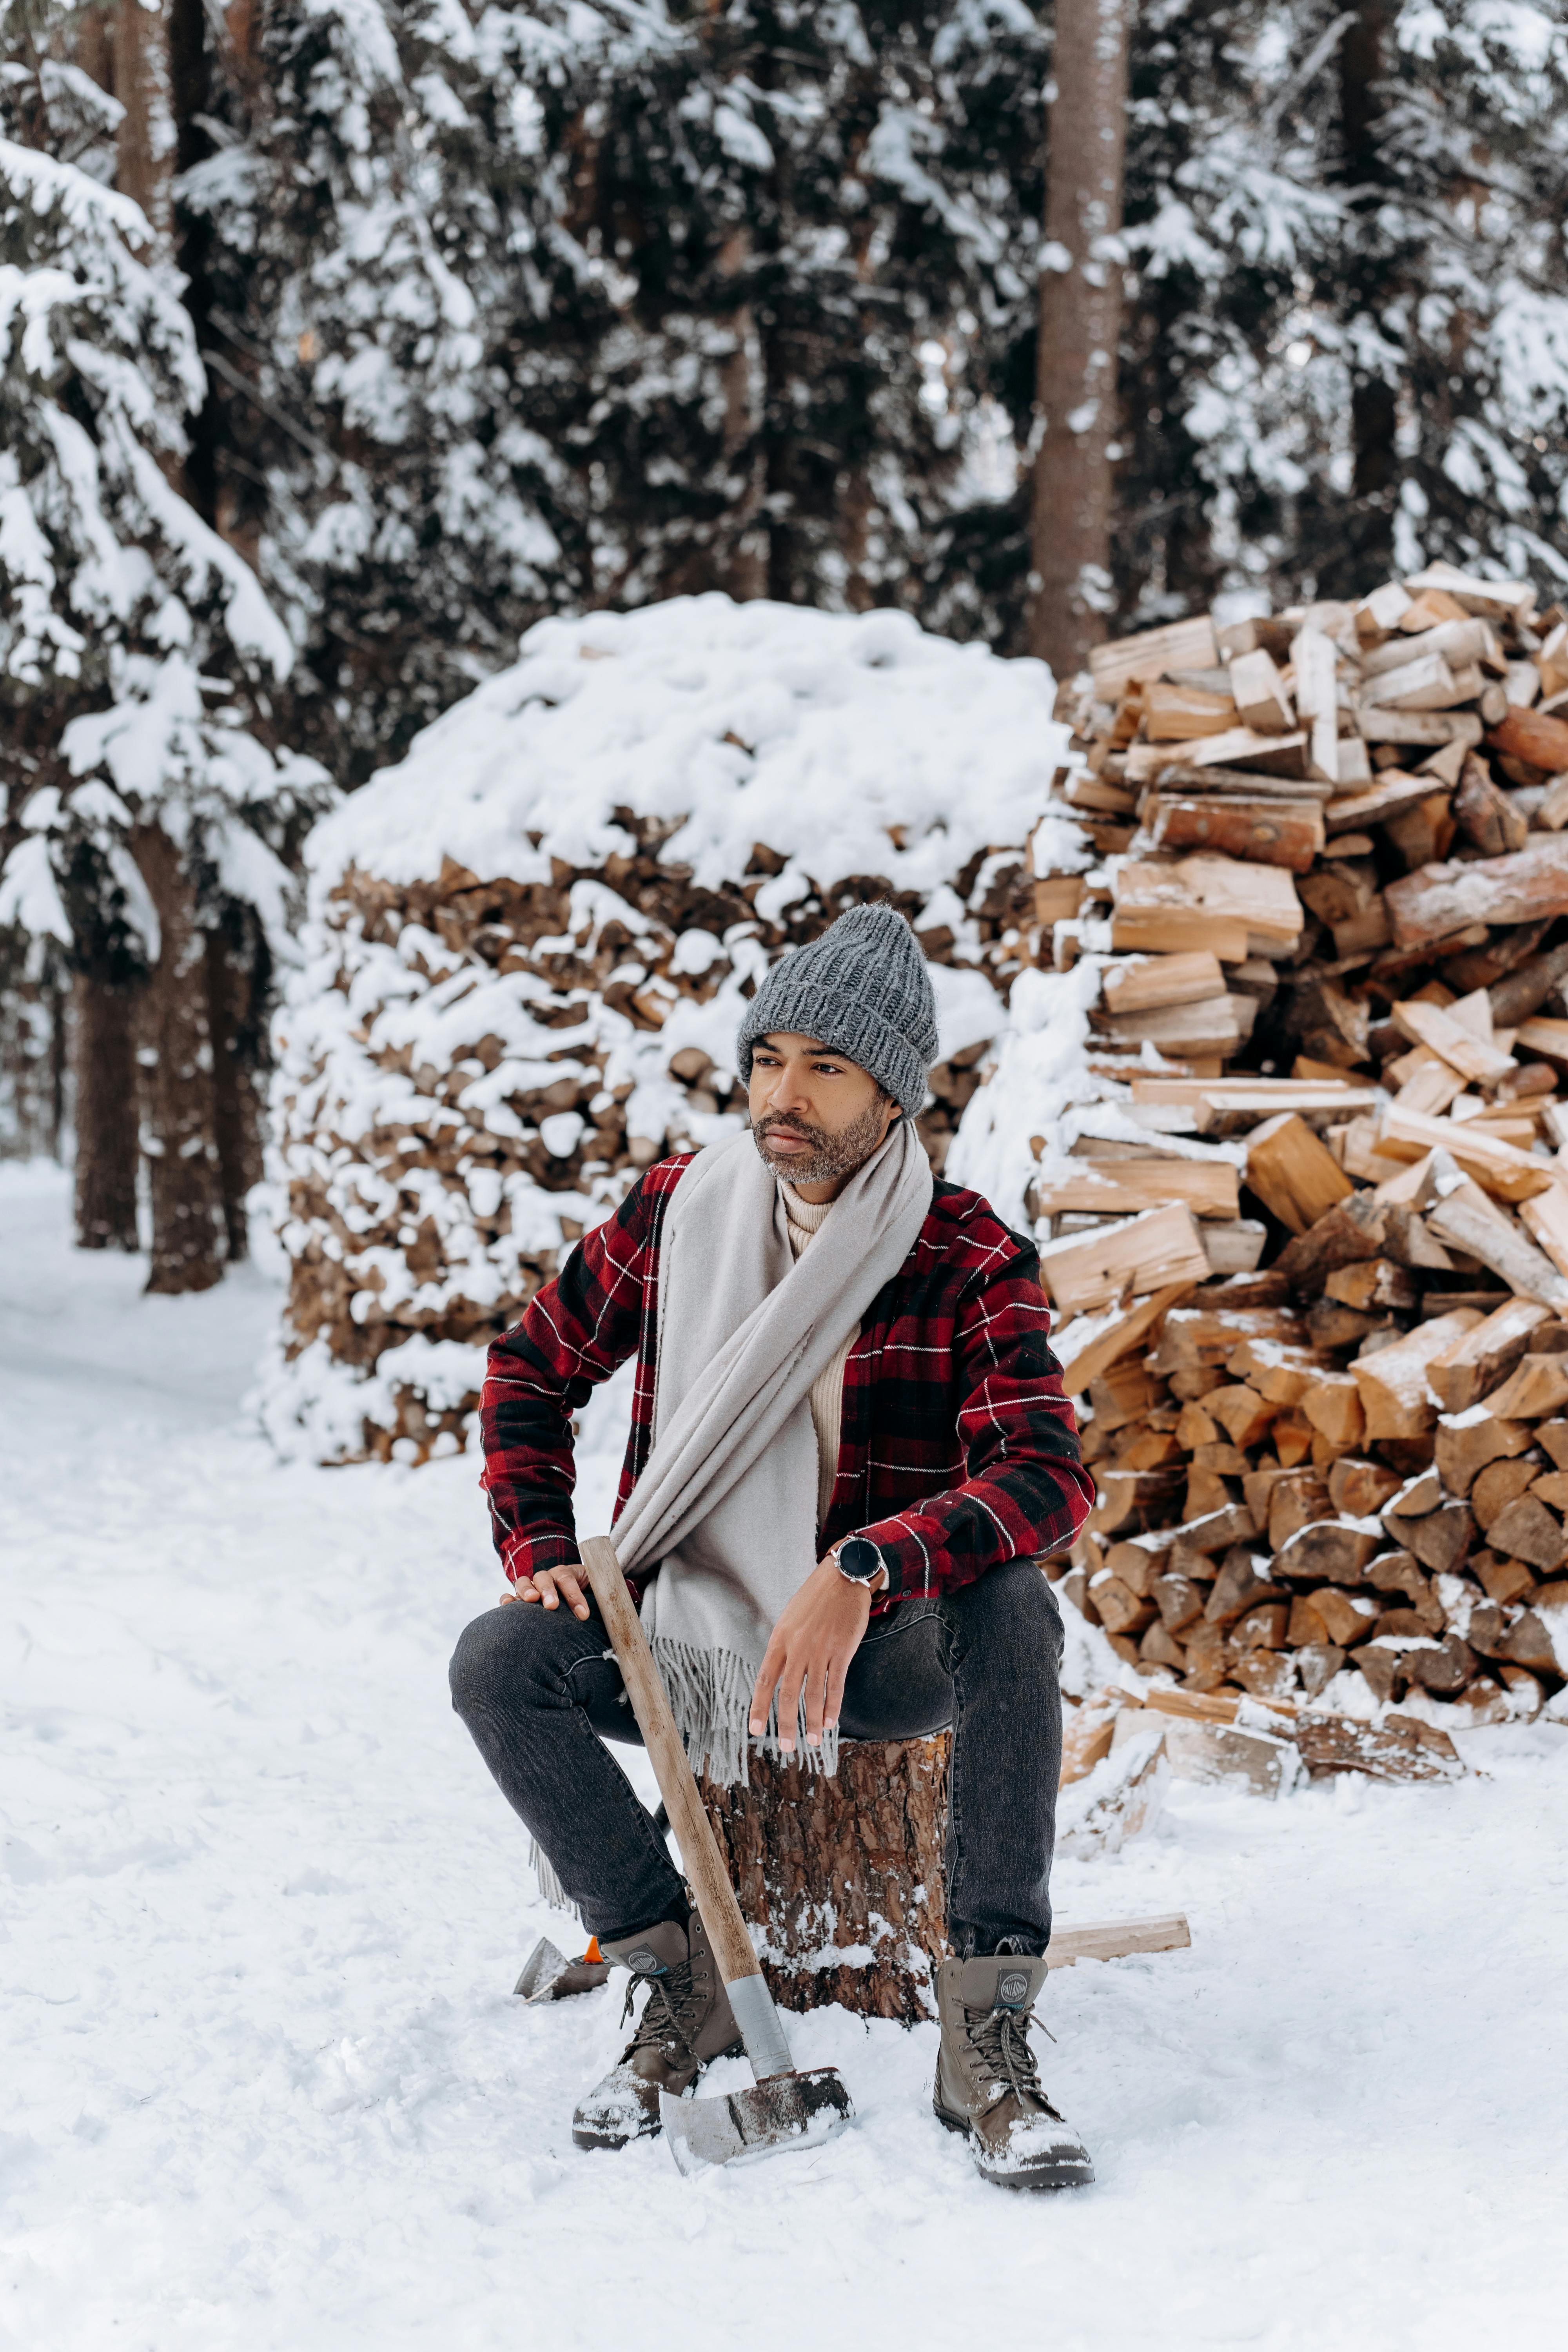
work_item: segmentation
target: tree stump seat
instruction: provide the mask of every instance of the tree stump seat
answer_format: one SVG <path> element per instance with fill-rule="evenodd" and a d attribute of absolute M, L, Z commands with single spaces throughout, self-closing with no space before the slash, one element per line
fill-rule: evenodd
<path fill-rule="evenodd" d="M 761 1956 L 773 1997 L 782 2008 L 800 2011 L 835 2002 L 858 2013 L 915 2023 L 934 2015 L 931 1970 L 947 1955 L 944 1865 L 951 1737 L 945 1732 L 916 1740 L 841 1742 L 837 1775 L 826 1775 L 795 1759 L 752 1759 L 749 1783 L 731 1786 L 702 1778 L 701 1792 L 748 1924 L 763 1931 Z"/>

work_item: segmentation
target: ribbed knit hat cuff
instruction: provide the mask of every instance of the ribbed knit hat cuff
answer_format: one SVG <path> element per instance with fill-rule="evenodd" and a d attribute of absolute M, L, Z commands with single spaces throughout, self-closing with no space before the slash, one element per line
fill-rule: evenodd
<path fill-rule="evenodd" d="M 768 992 L 764 1024 L 752 1030 L 749 1020 L 741 1032 L 738 1055 L 742 1082 L 749 1082 L 754 1043 L 769 1032 L 791 1032 L 812 1037 L 866 1069 L 911 1119 L 922 1109 L 927 1091 L 927 1074 L 912 1046 L 882 1016 L 859 1000 L 848 998 L 812 979 L 793 991 L 781 972 L 773 977 Z"/>

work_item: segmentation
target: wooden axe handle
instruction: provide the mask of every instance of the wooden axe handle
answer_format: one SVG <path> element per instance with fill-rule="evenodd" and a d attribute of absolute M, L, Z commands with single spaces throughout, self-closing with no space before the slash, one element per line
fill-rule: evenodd
<path fill-rule="evenodd" d="M 630 1698 L 724 1984 L 763 1974 L 680 1738 L 667 1696 L 611 1540 L 595 1537 L 580 1544 L 581 1558 Z"/>

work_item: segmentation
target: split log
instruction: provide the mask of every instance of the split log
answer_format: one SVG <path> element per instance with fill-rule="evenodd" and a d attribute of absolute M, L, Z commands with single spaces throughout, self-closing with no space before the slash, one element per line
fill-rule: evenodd
<path fill-rule="evenodd" d="M 1435 1462 L 1447 1492 L 1458 1496 L 1468 1496 L 1478 1475 L 1490 1462 L 1521 1454 L 1534 1442 L 1535 1432 L 1528 1423 L 1510 1423 L 1490 1417 L 1483 1406 L 1473 1406 L 1464 1414 L 1440 1419 L 1436 1435 Z"/>
<path fill-rule="evenodd" d="M 1471 1512 L 1463 1501 L 1452 1500 L 1423 1517 L 1398 1518 L 1389 1531 L 1432 1573 L 1447 1573 L 1458 1568 L 1470 1549 L 1477 1529 Z"/>
<path fill-rule="evenodd" d="M 1509 1632 L 1501 1646 L 1501 1654 L 1516 1664 L 1536 1672 L 1568 1674 L 1568 1581 L 1541 1585 L 1532 1594 L 1531 1605 Z"/>
<path fill-rule="evenodd" d="M 1203 797 L 1177 795 L 1168 790 L 1152 794 L 1143 805 L 1141 819 L 1153 846 L 1173 849 L 1203 848 L 1306 875 L 1324 848 L 1325 839 L 1324 812 L 1319 802 L 1272 800 L 1254 802 L 1226 796 Z"/>
<path fill-rule="evenodd" d="M 1541 1301 L 1513 1297 L 1463 1335 L 1427 1368 L 1427 1380 L 1447 1413 L 1460 1413 L 1500 1383 L 1522 1358 L 1531 1332 L 1552 1318 L 1552 1309 Z"/>
<path fill-rule="evenodd" d="M 1529 1018 L 1568 977 L 1568 942 L 1538 955 L 1532 955 L 1488 989 L 1494 1024 L 1500 1027 L 1516 1026 Z"/>
<path fill-rule="evenodd" d="M 1531 1493 L 1517 1497 L 1496 1516 L 1487 1532 L 1492 1548 L 1547 1575 L 1561 1568 L 1568 1553 L 1562 1521 Z"/>
<path fill-rule="evenodd" d="M 1290 779 L 1304 778 L 1310 773 L 1309 736 L 1303 730 L 1283 735 L 1264 734 L 1241 726 L 1185 743 L 1184 747 L 1184 762 L 1193 767 L 1217 765 Z M 1149 782 L 1158 776 L 1169 755 L 1159 744 L 1134 744 L 1128 754 L 1126 773 L 1130 782 Z"/>
<path fill-rule="evenodd" d="M 1310 723 L 1308 772 L 1334 783 L 1338 779 L 1338 702 L 1336 650 L 1331 638 L 1320 629 L 1306 627 L 1292 639 L 1291 656 L 1298 717 Z"/>
<path fill-rule="evenodd" d="M 1488 659 L 1495 663 L 1500 659 L 1500 641 L 1489 622 L 1475 616 L 1443 623 L 1420 634 L 1417 644 L 1422 653 L 1442 654 L 1451 666 L 1463 667 Z M 1407 638 L 1396 637 L 1363 654 L 1361 666 L 1363 679 L 1381 677 L 1410 662 L 1415 650 Z"/>
<path fill-rule="evenodd" d="M 1471 575 L 1441 560 L 1406 579 L 1405 585 L 1419 604 L 1423 599 L 1455 605 L 1462 612 L 1527 625 L 1535 607 L 1534 593 L 1526 580 L 1497 581 Z M 1407 613 L 1400 625 L 1408 627 L 1410 616 Z"/>
<path fill-rule="evenodd" d="M 1058 1810 L 1056 1851 L 1067 1859 L 1088 1860 L 1116 1853 L 1127 1838 L 1151 1827 L 1159 1816 L 1170 1777 L 1163 1726 L 1144 1723 L 1140 1715 L 1125 1708 L 1118 1718 L 1110 1751 L 1086 1778 L 1064 1792 Z"/>
<path fill-rule="evenodd" d="M 1325 832 L 1330 838 L 1381 825 L 1435 797 L 1431 776 L 1411 774 L 1396 768 L 1384 771 L 1375 783 L 1363 792 L 1337 796 L 1324 811 Z M 1449 806 L 1447 794 L 1439 795 L 1444 814 Z"/>
<path fill-rule="evenodd" d="M 1062 1310 L 1089 1312 L 1109 1306 L 1129 1289 L 1141 1296 L 1184 1283 L 1205 1280 L 1210 1270 L 1194 1222 L 1187 1207 L 1179 1203 L 1130 1219 L 1124 1223 L 1041 1245 L 1039 1252 L 1041 1280 L 1050 1298 Z"/>
<path fill-rule="evenodd" d="M 1258 868 L 1222 856 L 1192 856 L 1173 864 L 1128 863 L 1114 875 L 1113 945 L 1137 948 L 1142 942 L 1119 937 L 1121 925 L 1131 918 L 1173 917 L 1189 919 L 1195 927 L 1193 935 L 1172 945 L 1209 949 L 1223 961 L 1232 961 L 1217 942 L 1203 935 L 1204 926 L 1235 923 L 1247 934 L 1292 946 L 1300 935 L 1304 919 L 1291 876 L 1278 867 Z"/>
<path fill-rule="evenodd" d="M 1354 1448 L 1363 1443 L 1366 1433 L 1365 1414 L 1359 1388 L 1351 1371 L 1324 1373 L 1303 1399 L 1301 1409 L 1310 1425 L 1337 1448 Z"/>
<path fill-rule="evenodd" d="M 1289 1740 L 1221 1723 L 1176 1718 L 1166 1726 L 1165 1748 L 1173 1776 L 1212 1785 L 1243 1788 L 1255 1794 L 1277 1798 L 1295 1776 L 1295 1760 Z"/>
<path fill-rule="evenodd" d="M 1284 1112 L 1256 1129 L 1247 1140 L 1247 1182 L 1250 1190 L 1292 1234 L 1301 1235 L 1337 1202 L 1355 1189 L 1337 1161 L 1296 1113 Z"/>
<path fill-rule="evenodd" d="M 1462 1309 L 1419 1325 L 1403 1339 L 1368 1357 L 1360 1359 L 1350 1368 L 1361 1395 L 1368 1442 L 1413 1437 L 1434 1426 L 1438 1414 L 1426 1381 L 1426 1366 L 1483 1318 L 1474 1309 Z"/>
<path fill-rule="evenodd" d="M 1513 1055 L 1469 1031 L 1443 1008 L 1426 1002 L 1396 1003 L 1392 1008 L 1393 1022 L 1414 1044 L 1426 1047 L 1473 1085 L 1486 1087 L 1507 1076 L 1513 1067 Z"/>
<path fill-rule="evenodd" d="M 1273 1572 L 1311 1585 L 1358 1585 L 1368 1564 L 1380 1548 L 1380 1535 L 1366 1527 L 1327 1520 L 1312 1523 L 1299 1530 L 1276 1552 L 1272 1563 Z"/>
<path fill-rule="evenodd" d="M 1484 857 L 1514 853 L 1525 846 L 1530 832 L 1529 822 L 1511 799 L 1494 783 L 1483 762 L 1472 754 L 1466 761 L 1459 787 L 1451 807 L 1458 828 Z"/>
<path fill-rule="evenodd" d="M 1519 1216 L 1543 1253 L 1561 1274 L 1568 1276 L 1568 1187 L 1557 1181 L 1545 1191 L 1520 1204 Z"/>
<path fill-rule="evenodd" d="M 1394 1781 L 1449 1781 L 1462 1777 L 1465 1769 L 1447 1734 L 1409 1718 L 1388 1719 L 1381 1726 L 1357 1722 L 1343 1716 L 1298 1716 L 1294 1727 L 1295 1745 L 1303 1763 L 1314 1777 L 1339 1771 L 1360 1771 L 1373 1779 Z"/>
<path fill-rule="evenodd" d="M 1168 1058 L 1228 1058 L 1237 1052 L 1251 1029 L 1255 1007 L 1252 1000 L 1224 992 L 1206 1001 L 1153 1007 L 1143 1011 L 1110 1015 L 1096 1013 L 1092 1022 L 1098 1035 L 1113 1047 L 1138 1053 L 1146 1042 Z"/>
<path fill-rule="evenodd" d="M 1447 1154 L 1498 1199 L 1515 1202 L 1548 1188 L 1553 1179 L 1552 1167 L 1489 1131 L 1488 1123 L 1479 1118 L 1461 1123 L 1407 1110 L 1395 1104 L 1384 1115 L 1379 1138 L 1379 1150 L 1392 1158 L 1414 1161 L 1431 1154 Z M 1448 1171 L 1436 1163 L 1423 1192 L 1422 1206 L 1434 1198 Z"/>
<path fill-rule="evenodd" d="M 1489 744 L 1501 754 L 1521 760 L 1553 776 L 1568 769 L 1568 722 L 1554 715 L 1516 706 L 1489 732 Z"/>
<path fill-rule="evenodd" d="M 1489 1202 L 1476 1184 L 1468 1182 L 1449 1192 L 1427 1212 L 1426 1224 L 1438 1238 L 1469 1254 L 1500 1276 L 1517 1295 L 1546 1305 L 1561 1314 L 1568 1305 L 1568 1282 L 1515 1223 Z"/>
<path fill-rule="evenodd" d="M 1330 1467 L 1326 1485 L 1333 1510 L 1348 1517 L 1364 1517 L 1379 1513 L 1399 1488 L 1398 1477 L 1383 1464 L 1344 1454 Z"/>
<path fill-rule="evenodd" d="M 1143 730 L 1150 743 L 1183 741 L 1222 734 L 1237 725 L 1237 709 L 1230 693 L 1214 691 L 1162 679 L 1149 681 L 1142 698 Z"/>
<path fill-rule="evenodd" d="M 1047 1969 L 1070 1967 L 1084 1959 L 1105 1961 L 1122 1957 L 1190 1948 L 1192 1938 L 1185 1915 L 1178 1914 L 1054 1928 L 1047 1954 Z"/>
<path fill-rule="evenodd" d="M 1089 648 L 1089 669 L 1096 691 L 1106 701 L 1113 700 L 1129 682 L 1156 679 L 1170 668 L 1205 668 L 1213 667 L 1218 658 L 1213 625 L 1206 613 L 1194 618 L 1169 624 L 1128 638 L 1103 643 Z"/>
<path fill-rule="evenodd" d="M 860 2014 L 916 2022 L 934 2013 L 930 1972 L 948 1955 L 944 1868 L 950 1736 L 899 1742 L 845 1741 L 834 1776 L 810 1769 L 799 1760 L 752 1757 L 748 1785 L 700 1780 L 701 1793 L 748 1925 L 762 1930 L 763 1969 L 779 2006 L 797 2011 L 837 2002 Z"/>
<path fill-rule="evenodd" d="M 1289 694 L 1279 671 L 1271 656 L 1262 647 L 1240 655 L 1229 664 L 1231 696 L 1239 723 L 1258 733 L 1281 734 L 1290 730 L 1295 724 Z"/>
<path fill-rule="evenodd" d="M 1479 716 L 1470 711 L 1410 710 L 1363 706 L 1358 714 L 1358 726 L 1365 741 L 1413 745 L 1439 746 L 1457 743 L 1468 746 L 1478 745 L 1482 739 L 1483 724 Z"/>
<path fill-rule="evenodd" d="M 1225 980 L 1221 964 L 1212 953 L 1201 951 L 1130 958 L 1108 967 L 1103 976 L 1102 992 L 1105 1004 L 1117 1015 L 1163 1006 L 1201 1002 L 1225 992 Z"/>
<path fill-rule="evenodd" d="M 1557 1412 L 1568 1400 L 1568 1356 L 1558 1353 L 1525 1354 L 1505 1381 L 1484 1400 L 1488 1416 L 1504 1422 L 1544 1419 Z"/>
<path fill-rule="evenodd" d="M 1240 1210 L 1237 1169 L 1228 1163 L 1163 1160 L 1144 1162 L 1074 1160 L 1069 1175 L 1037 1179 L 1030 1189 L 1029 1204 L 1036 1217 L 1072 1212 L 1127 1215 L 1173 1202 L 1183 1203 L 1196 1216 L 1235 1218 Z"/>
<path fill-rule="evenodd" d="M 1322 1630 L 1319 1636 L 1348 1651 L 1370 1637 L 1375 1629 L 1380 1612 L 1377 1603 L 1362 1596 L 1353 1596 L 1331 1584 L 1301 1597 L 1296 1605 L 1310 1609 Z"/>
<path fill-rule="evenodd" d="M 1080 1317 L 1054 1337 L 1065 1391 L 1069 1395 L 1081 1394 L 1102 1370 L 1136 1347 L 1178 1302 L 1189 1294 L 1194 1284 L 1190 1281 L 1171 1285 L 1128 1307 L 1097 1318 Z"/>
<path fill-rule="evenodd" d="M 1489 1539 L 1492 1523 L 1510 1503 L 1528 1491 L 1535 1484 L 1541 1469 L 1532 1451 L 1522 1457 L 1505 1457 L 1489 1464 L 1477 1475 L 1470 1492 L 1470 1505 L 1474 1517 Z"/>
<path fill-rule="evenodd" d="M 1504 924 L 1533 922 L 1568 912 L 1568 835 L 1534 835 L 1525 848 L 1507 856 L 1426 866 L 1389 885 L 1385 895 L 1396 942 L 1403 949 L 1430 948 L 1472 923 Z"/>

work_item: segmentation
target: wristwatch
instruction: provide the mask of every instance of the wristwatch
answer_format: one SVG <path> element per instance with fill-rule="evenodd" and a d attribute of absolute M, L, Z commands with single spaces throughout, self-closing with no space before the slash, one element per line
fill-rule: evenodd
<path fill-rule="evenodd" d="M 879 1548 L 866 1537 L 853 1536 L 844 1539 L 835 1549 L 833 1556 L 840 1573 L 849 1581 L 870 1588 L 879 1577 L 884 1566 Z"/>

